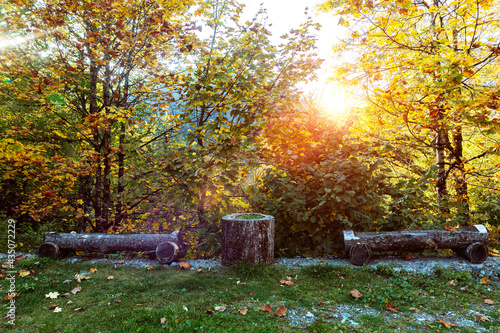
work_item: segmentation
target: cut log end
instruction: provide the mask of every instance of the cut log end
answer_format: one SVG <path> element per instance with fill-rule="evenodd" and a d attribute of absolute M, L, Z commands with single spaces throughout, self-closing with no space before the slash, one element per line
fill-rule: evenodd
<path fill-rule="evenodd" d="M 180 250 L 178 245 L 176 243 L 172 242 L 166 242 L 158 245 L 156 249 L 156 257 L 159 262 L 163 264 L 167 264 L 169 265 L 177 259 L 178 259 Z"/>
<path fill-rule="evenodd" d="M 469 260 L 471 263 L 476 264 L 480 263 L 484 261 L 488 258 L 489 252 L 487 246 L 482 243 L 477 242 L 469 244 L 466 248 L 463 248 L 457 251 L 456 252 L 463 257 Z"/>
<path fill-rule="evenodd" d="M 369 247 L 365 244 L 363 243 L 357 243 L 351 247 L 349 251 L 349 255 L 351 263 L 358 266 L 361 266 L 369 261 L 371 257 L 371 251 Z"/>
<path fill-rule="evenodd" d="M 48 257 L 52 259 L 57 259 L 60 255 L 61 254 L 60 249 L 58 245 L 52 242 L 47 242 L 38 247 L 37 252 L 40 257 Z"/>

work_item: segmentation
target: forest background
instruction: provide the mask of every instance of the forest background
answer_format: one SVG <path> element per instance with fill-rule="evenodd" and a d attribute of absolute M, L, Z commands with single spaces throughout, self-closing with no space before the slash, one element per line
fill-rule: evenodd
<path fill-rule="evenodd" d="M 315 45 L 319 26 L 306 9 L 303 23 L 282 36 L 279 44 L 272 39 L 265 10 L 260 10 L 249 22 L 241 19 L 244 6 L 235 1 L 130 0 L 126 1 L 18 0 L 0 2 L 0 36 L 4 39 L 19 39 L 23 42 L 0 49 L 0 214 L 2 235 L 6 240 L 8 219 L 15 219 L 19 251 L 34 251 L 46 231 L 130 233 L 168 233 L 182 228 L 190 245 L 189 257 L 210 258 L 220 254 L 220 217 L 231 213 L 249 211 L 273 215 L 276 219 L 276 254 L 281 256 L 338 254 L 341 229 L 380 230 L 451 228 L 480 223 L 488 228 L 494 246 L 498 246 L 500 220 L 499 91 L 500 21 L 498 0 L 431 1 L 327 0 L 316 9 L 327 13 L 348 31 L 345 38 L 334 46 L 330 57 L 343 59 L 331 70 L 331 78 L 342 84 L 356 102 L 345 116 L 332 118 L 318 102 L 318 96 L 303 93 L 300 87 L 314 79 L 321 64 Z"/>

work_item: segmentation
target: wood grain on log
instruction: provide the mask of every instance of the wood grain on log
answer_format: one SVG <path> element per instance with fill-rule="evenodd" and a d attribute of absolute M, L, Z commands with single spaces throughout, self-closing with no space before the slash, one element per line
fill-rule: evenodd
<path fill-rule="evenodd" d="M 451 249 L 475 263 L 484 261 L 488 255 L 488 250 L 485 244 L 488 244 L 488 233 L 485 227 L 481 225 L 475 225 L 469 227 L 463 228 L 453 231 L 439 229 L 435 230 L 419 230 L 403 231 L 381 232 L 356 232 L 349 230 L 343 232 L 344 244 L 344 252 L 351 255 L 356 254 L 353 264 L 359 264 L 363 258 L 370 259 L 365 250 L 360 244 L 365 244 L 370 251 L 421 251 L 427 249 Z M 471 244 L 477 244 L 468 249 Z"/>
<path fill-rule="evenodd" d="M 160 251 L 160 255 L 156 254 L 156 258 L 162 263 L 168 264 L 181 258 L 186 254 L 187 246 L 183 241 L 182 232 L 176 231 L 171 234 L 115 234 L 93 233 L 58 233 L 54 232 L 46 233 L 45 238 L 45 243 L 38 248 L 38 252 L 40 256 L 46 256 L 54 259 L 58 257 L 60 250 L 97 252 L 104 253 L 109 253 L 125 251 Z M 173 249 L 173 243 L 178 249 L 169 252 L 167 249 Z M 167 256 L 170 252 L 170 257 Z"/>
<path fill-rule="evenodd" d="M 60 249 L 58 245 L 52 242 L 47 242 L 43 244 L 38 248 L 38 255 L 41 257 L 48 257 L 52 259 L 56 259 L 59 257 L 60 253 Z"/>
<path fill-rule="evenodd" d="M 226 265 L 241 261 L 253 263 L 272 264 L 274 260 L 275 219 L 271 216 L 262 214 L 262 218 L 245 220 L 240 218 L 242 214 L 233 214 L 222 217 L 222 264 Z"/>

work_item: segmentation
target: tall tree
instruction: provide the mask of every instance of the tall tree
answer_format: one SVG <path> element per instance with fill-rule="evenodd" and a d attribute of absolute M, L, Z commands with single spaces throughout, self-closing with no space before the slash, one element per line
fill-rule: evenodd
<path fill-rule="evenodd" d="M 118 167 L 117 192 L 123 191 L 124 159 L 124 137 L 127 125 L 134 122 L 135 108 L 142 103 L 150 103 L 149 108 L 159 115 L 167 111 L 167 103 L 164 93 L 175 79 L 170 73 L 167 60 L 171 54 L 192 44 L 189 32 L 193 27 L 189 21 L 188 9 L 197 1 L 149 0 L 112 1 L 102 0 L 87 2 L 64 0 L 47 0 L 43 1 L 15 1 L 4 7 L 2 32 L 22 36 L 26 40 L 14 48 L 2 50 L 1 73 L 12 82 L 26 76 L 27 88 L 21 91 L 14 85 L 3 84 L 3 93 L 24 101 L 38 101 L 38 106 L 31 111 L 42 117 L 49 115 L 54 116 L 73 133 L 79 144 L 80 154 L 93 171 L 79 174 L 83 213 L 87 213 L 95 230 L 106 231 L 113 223 L 114 204 L 112 200 L 113 168 Z M 121 218 L 123 208 L 121 202 L 116 202 L 117 220 Z M 50 103 L 50 97 L 57 93 L 59 103 Z"/>
<path fill-rule="evenodd" d="M 201 40 L 193 48 L 194 53 L 185 58 L 179 71 L 179 81 L 171 104 L 180 122 L 180 134 L 184 139 L 185 145 L 167 145 L 167 153 L 163 163 L 166 171 L 164 181 L 172 184 L 193 199 L 196 210 L 195 215 L 201 229 L 209 228 L 207 205 L 212 210 L 231 206 L 230 201 L 242 195 L 241 186 L 249 169 L 259 161 L 261 143 L 257 140 L 266 124 L 279 113 L 279 106 L 296 102 L 299 96 L 298 83 L 312 78 L 321 61 L 314 52 L 315 38 L 314 31 L 319 27 L 308 17 L 303 23 L 284 37 L 279 45 L 273 45 L 265 13 L 262 9 L 252 20 L 242 24 L 240 17 L 244 7 L 235 1 L 211 1 L 210 14 L 201 26 L 210 29 L 209 37 Z"/>
<path fill-rule="evenodd" d="M 497 144 L 487 145 L 485 138 L 499 131 L 499 123 L 496 113 L 500 91 L 499 86 L 498 67 L 500 22 L 497 16 L 498 2 L 493 0 L 425 1 L 417 0 L 385 1 L 325 1 L 320 9 L 340 16 L 339 24 L 349 28 L 348 36 L 333 50 L 338 53 L 352 52 L 356 59 L 337 66 L 335 78 L 357 87 L 368 104 L 368 118 L 378 123 L 384 130 L 386 139 L 394 143 L 426 147 L 434 152 L 436 169 L 436 189 L 438 208 L 443 219 L 450 217 L 449 203 L 454 201 L 457 208 L 457 216 L 462 223 L 468 223 L 469 217 L 468 179 L 478 171 L 475 162 L 497 152 Z M 449 189 L 452 179 L 455 192 L 454 198 L 450 200 Z"/>

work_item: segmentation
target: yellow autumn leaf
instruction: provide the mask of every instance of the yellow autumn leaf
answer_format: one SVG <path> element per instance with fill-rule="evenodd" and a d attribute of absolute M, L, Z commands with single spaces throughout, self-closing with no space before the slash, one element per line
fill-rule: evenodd
<path fill-rule="evenodd" d="M 484 277 L 482 279 L 481 277 L 480 284 L 486 284 L 490 282 L 491 282 L 491 281 Z"/>
<path fill-rule="evenodd" d="M 454 324 L 449 322 L 445 322 L 443 319 L 439 318 L 439 321 L 447 328 L 454 326 L 457 326 Z"/>
<path fill-rule="evenodd" d="M 24 277 L 30 275 L 30 272 L 26 270 L 21 270 L 18 272 L 21 277 Z"/>

